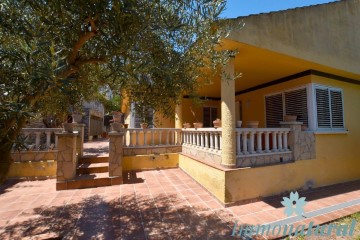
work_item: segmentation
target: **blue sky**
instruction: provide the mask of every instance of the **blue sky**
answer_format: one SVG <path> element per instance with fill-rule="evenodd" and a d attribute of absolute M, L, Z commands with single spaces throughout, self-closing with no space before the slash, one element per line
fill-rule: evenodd
<path fill-rule="evenodd" d="M 267 12 L 283 10 L 291 8 L 306 6 L 325 3 L 334 2 L 334 0 L 227 0 L 227 8 L 222 15 L 222 17 L 227 18 L 234 18 L 240 16 L 246 16 L 252 14 L 265 13 Z"/>

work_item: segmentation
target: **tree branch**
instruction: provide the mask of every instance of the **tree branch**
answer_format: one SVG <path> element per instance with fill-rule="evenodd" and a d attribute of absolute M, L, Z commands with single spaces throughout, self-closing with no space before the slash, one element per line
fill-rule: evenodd
<path fill-rule="evenodd" d="M 97 28 L 95 23 L 95 19 L 89 17 L 84 20 L 85 24 L 88 24 L 88 29 L 86 29 L 90 31 L 80 34 L 78 41 L 75 43 L 73 48 L 68 57 L 68 62 L 70 65 L 74 64 L 77 58 L 78 52 L 82 47 L 83 45 L 97 34 Z"/>

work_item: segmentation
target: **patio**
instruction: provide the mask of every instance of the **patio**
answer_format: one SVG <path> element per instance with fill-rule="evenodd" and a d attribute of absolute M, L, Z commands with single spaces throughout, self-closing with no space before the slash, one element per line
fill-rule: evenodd
<path fill-rule="evenodd" d="M 9 181 L 0 187 L 0 239 L 7 239 L 67 239 L 233 239 L 231 235 L 235 220 L 239 224 L 264 224 L 286 219 L 284 224 L 294 222 L 295 218 L 286 218 L 280 197 L 267 198 L 263 200 L 225 208 L 211 195 L 181 169 L 172 169 L 135 172 L 129 172 L 124 175 L 124 184 L 115 186 L 63 191 L 55 191 L 55 180 L 31 181 Z M 303 224 L 312 221 L 316 224 L 325 223 L 350 214 L 360 211 L 360 181 L 337 185 L 306 192 L 300 192 L 300 196 L 305 196 L 308 202 L 305 208 L 305 213 L 314 216 L 307 219 L 295 222 L 295 224 Z"/>

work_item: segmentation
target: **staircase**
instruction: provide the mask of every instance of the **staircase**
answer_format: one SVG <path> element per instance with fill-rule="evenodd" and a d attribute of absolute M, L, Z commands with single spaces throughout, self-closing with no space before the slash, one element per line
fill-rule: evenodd
<path fill-rule="evenodd" d="M 105 186 L 118 185 L 122 183 L 122 177 L 109 177 L 109 167 L 108 169 L 109 162 L 108 157 L 83 157 L 78 161 L 78 166 L 76 170 L 76 176 L 74 179 L 65 181 L 57 181 L 56 186 L 56 190 L 63 190 L 74 189 L 89 188 L 100 187 Z"/>

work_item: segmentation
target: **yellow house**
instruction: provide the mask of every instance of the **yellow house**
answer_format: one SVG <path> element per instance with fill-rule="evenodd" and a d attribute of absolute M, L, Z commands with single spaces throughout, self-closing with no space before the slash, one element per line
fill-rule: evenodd
<path fill-rule="evenodd" d="M 174 119 L 158 121 L 161 128 L 156 134 L 171 143 L 181 143 L 178 165 L 224 204 L 279 194 L 285 191 L 313 188 L 360 179 L 360 89 L 360 30 L 358 26 L 360 19 L 360 0 L 347 0 L 325 4 L 227 20 L 235 25 L 244 26 L 233 30 L 223 42 L 223 49 L 237 50 L 237 53 L 224 68 L 222 73 L 199 91 L 199 95 L 205 99 L 202 106 L 194 105 L 191 99 L 186 96 L 182 99 L 182 104 L 176 107 L 176 115 Z M 139 141 L 151 145 L 151 141 L 143 135 L 137 135 L 135 140 L 130 138 L 130 144 Z M 202 128 L 183 128 L 184 123 L 193 123 L 198 121 L 204 122 Z M 214 129 L 212 122 L 217 118 L 221 119 L 222 127 Z M 136 127 L 134 116 L 130 114 L 127 120 L 131 127 Z M 235 73 L 241 73 L 241 77 L 231 81 Z"/>

